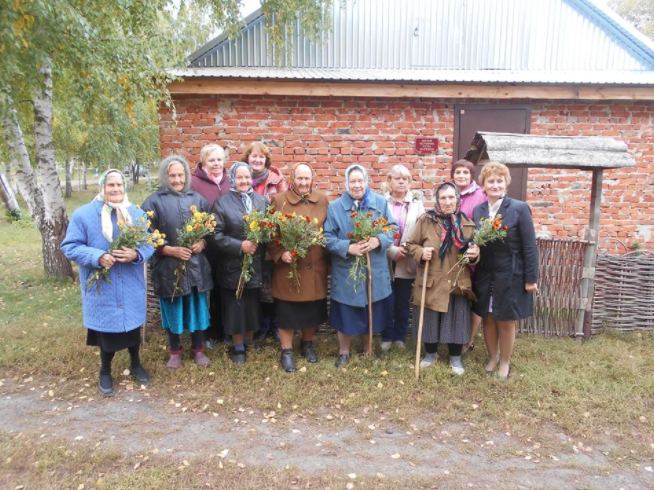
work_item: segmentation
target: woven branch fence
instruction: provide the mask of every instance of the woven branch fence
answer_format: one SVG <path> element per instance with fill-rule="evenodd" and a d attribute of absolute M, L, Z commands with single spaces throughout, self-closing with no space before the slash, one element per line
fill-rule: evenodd
<path fill-rule="evenodd" d="M 537 244 L 539 255 L 539 271 L 538 292 L 534 296 L 535 314 L 531 317 L 518 323 L 518 329 L 521 333 L 538 334 L 549 337 L 554 336 L 567 336 L 574 335 L 576 322 L 579 311 L 586 305 L 580 296 L 580 290 L 583 271 L 584 258 L 588 242 L 582 241 L 543 239 L 538 239 Z"/>
<path fill-rule="evenodd" d="M 591 331 L 594 335 L 603 328 L 608 327 L 615 328 L 623 332 L 628 332 L 642 330 L 652 330 L 654 326 L 654 255 L 650 252 L 634 251 L 620 255 L 604 253 L 599 253 L 597 259 L 594 297 L 592 310 L 593 314 Z"/>

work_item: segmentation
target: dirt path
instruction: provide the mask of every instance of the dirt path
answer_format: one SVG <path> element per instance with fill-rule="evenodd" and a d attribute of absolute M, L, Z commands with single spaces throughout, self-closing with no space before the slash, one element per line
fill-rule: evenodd
<path fill-rule="evenodd" d="M 12 435 L 18 433 L 40 438 L 59 437 L 70 440 L 71 447 L 85 445 L 118 449 L 126 455 L 153 453 L 169 454 L 180 459 L 196 457 L 224 458 L 245 465 L 269 466 L 274 468 L 293 467 L 307 474 L 351 474 L 398 479 L 411 475 L 434 479 L 439 488 L 610 489 L 654 489 L 654 474 L 651 467 L 641 465 L 631 468 L 617 467 L 606 457 L 602 448 L 590 448 L 559 433 L 560 451 L 541 452 L 538 444 L 516 440 L 511 434 L 504 434 L 491 440 L 478 439 L 465 424 L 422 428 L 409 424 L 407 428 L 381 422 L 361 430 L 356 424 L 331 423 L 293 416 L 277 420 L 274 413 L 265 414 L 245 408 L 231 414 L 193 413 L 174 401 L 160 398 L 154 390 L 122 390 L 112 399 L 82 395 L 74 401 L 59 399 L 44 385 L 36 387 L 36 381 L 19 385 L 5 379 L 0 390 L 0 411 L 3 432 Z"/>

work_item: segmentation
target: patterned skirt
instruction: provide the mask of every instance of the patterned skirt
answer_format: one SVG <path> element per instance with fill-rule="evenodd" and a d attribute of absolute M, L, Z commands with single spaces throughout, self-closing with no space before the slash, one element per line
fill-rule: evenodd
<path fill-rule="evenodd" d="M 470 327 L 470 321 L 471 307 L 470 300 L 463 296 L 450 294 L 448 307 L 448 311 L 444 313 L 438 312 L 425 308 L 424 313 L 424 319 L 422 335 L 422 341 L 428 343 L 440 343 L 465 344 L 470 341 L 471 336 Z M 420 307 L 413 304 L 413 311 L 412 315 L 413 323 L 413 338 L 416 339 L 419 325 Z"/>

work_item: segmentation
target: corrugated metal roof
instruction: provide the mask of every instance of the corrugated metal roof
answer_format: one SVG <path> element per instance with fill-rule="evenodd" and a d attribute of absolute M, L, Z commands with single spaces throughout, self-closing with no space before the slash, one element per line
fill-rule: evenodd
<path fill-rule="evenodd" d="M 444 70 L 424 69 L 404 70 L 362 69 L 277 68 L 273 67 L 250 68 L 245 67 L 227 67 L 225 68 L 191 68 L 184 70 L 171 70 L 171 74 L 186 79 L 205 77 L 212 78 L 284 80 L 345 81 L 357 82 L 361 81 L 397 83 L 504 83 L 537 84 L 581 84 L 614 85 L 654 85 L 654 72 L 637 71 L 627 72 L 569 71 L 486 70 Z"/>
<path fill-rule="evenodd" d="M 269 49 L 264 17 L 259 10 L 246 19 L 247 25 L 232 41 L 221 35 L 192 55 L 190 67 L 285 67 L 308 69 L 335 69 L 338 77 L 357 80 L 370 75 L 348 75 L 347 70 L 377 71 L 382 70 L 409 71 L 419 77 L 424 77 L 423 70 L 462 70 L 468 73 L 480 73 L 487 70 L 515 73 L 532 70 L 544 77 L 550 71 L 654 71 L 654 45 L 608 9 L 587 0 L 344 0 L 335 0 L 332 5 L 332 33 L 322 33 L 319 40 L 314 42 L 307 37 L 299 24 L 287 35 L 287 44 L 292 50 L 289 62 L 283 54 Z"/>

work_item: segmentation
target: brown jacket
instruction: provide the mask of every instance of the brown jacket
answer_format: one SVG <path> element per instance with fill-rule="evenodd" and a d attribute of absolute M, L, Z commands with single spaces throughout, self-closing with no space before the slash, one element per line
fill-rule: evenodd
<path fill-rule="evenodd" d="M 425 262 L 422 259 L 423 247 L 433 247 L 434 251 L 428 267 L 425 301 L 425 307 L 431 310 L 439 312 L 447 312 L 450 294 L 463 295 L 474 301 L 474 296 L 471 290 L 471 283 L 469 267 L 464 265 L 455 285 L 455 281 L 459 267 L 454 267 L 458 259 L 459 250 L 453 245 L 441 264 L 438 252 L 441 243 L 442 221 L 430 213 L 424 213 L 417 221 L 407 241 L 407 247 L 409 254 L 418 264 L 412 303 L 420 307 Z M 463 216 L 462 223 L 464 237 L 471 238 L 475 228 L 474 222 Z"/>
<path fill-rule="evenodd" d="M 298 270 L 301 284 L 299 292 L 287 277 L 291 269 L 290 265 L 282 261 L 281 257 L 286 250 L 282 247 L 277 246 L 274 241 L 268 244 L 268 250 L 275 264 L 273 272 L 272 287 L 272 297 L 285 301 L 302 302 L 321 300 L 327 296 L 327 279 L 330 254 L 323 247 L 312 246 L 304 258 L 297 257 Z M 276 210 L 285 213 L 296 213 L 300 215 L 318 219 L 318 226 L 323 227 L 326 219 L 329 202 L 326 194 L 314 189 L 304 202 L 295 192 L 289 190 L 284 192 L 271 196 L 271 204 Z"/>

